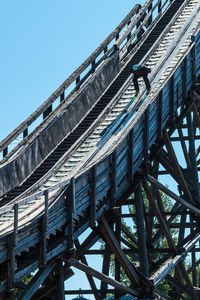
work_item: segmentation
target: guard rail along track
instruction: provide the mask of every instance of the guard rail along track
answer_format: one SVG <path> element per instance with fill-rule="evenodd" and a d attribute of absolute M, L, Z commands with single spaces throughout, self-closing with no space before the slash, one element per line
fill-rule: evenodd
<path fill-rule="evenodd" d="M 12 190 L 11 195 L 8 195 L 10 199 L 15 197 L 26 189 L 46 173 L 62 155 L 76 140 L 87 128 L 109 102 L 129 75 L 131 63 L 127 65 L 123 72 L 118 80 L 114 81 L 125 60 L 128 55 L 136 53 L 133 57 L 132 63 L 139 63 L 142 58 L 153 44 L 162 31 L 172 18 L 174 13 L 183 1 L 166 1 L 147 1 L 143 8 L 138 11 L 139 5 L 134 8 L 116 29 L 78 69 L 63 83 L 53 95 L 24 122 L 5 139 L 0 143 L 0 151 L 2 151 L 4 157 L 1 162 L 0 175 L 0 197 Z M 76 86 L 67 96 L 67 91 L 63 94 L 70 84 L 76 82 Z M 33 128 L 35 119 L 37 124 L 41 122 L 33 132 L 28 133 L 28 127 Z M 16 140 L 22 138 L 21 142 L 13 148 L 11 143 Z M 55 107 L 59 101 L 59 96 L 62 101 L 52 112 L 52 101 Z M 120 53 L 113 53 L 115 48 L 119 48 Z M 46 117 L 44 121 L 40 120 L 42 116 Z M 113 83 L 110 90 L 107 88 Z M 144 44 L 141 50 L 140 44 Z M 14 187 L 21 185 L 14 190 L 13 192 Z M 154 27 L 154 33 L 151 32 Z M 133 31 L 132 35 L 129 30 Z M 158 16 L 156 13 L 158 9 Z M 159 23 L 156 22 L 160 19 Z M 146 31 L 143 30 L 147 27 Z"/>
<path fill-rule="evenodd" d="M 11 141 L 16 138 L 16 132 L 26 135 L 28 126 L 24 124 L 1 143 L 4 156 L 2 163 L 2 168 L 12 168 L 21 154 L 26 152 L 30 144 L 38 143 L 42 130 L 47 127 L 46 133 L 63 112 L 69 111 L 76 98 L 91 85 L 96 84 L 95 80 L 99 81 L 106 68 L 111 69 L 108 73 L 111 77 L 101 89 L 102 97 L 96 96 L 96 103 L 89 103 L 88 109 L 74 127 L 82 126 L 80 132 L 69 146 L 65 145 L 62 153 L 58 154 L 56 146 L 61 145 L 67 134 L 63 133 L 64 138 L 61 138 L 53 149 L 47 149 L 57 157 L 46 171 L 40 175 L 33 173 L 37 180 L 33 180 L 23 188 L 7 193 L 6 188 L 1 192 L 8 195 L 2 197 L 0 212 L 0 248 L 1 278 L 0 291 L 6 290 L 25 275 L 48 263 L 53 258 L 72 248 L 74 240 L 90 226 L 94 227 L 97 221 L 105 212 L 118 204 L 128 189 L 138 169 L 149 156 L 153 156 L 151 150 L 157 140 L 160 140 L 163 131 L 169 123 L 172 124 L 181 116 L 187 94 L 196 80 L 200 73 L 200 59 L 199 6 L 198 1 L 174 1 L 167 3 L 147 1 L 143 8 L 136 6 L 115 31 L 111 36 L 118 37 L 101 67 L 92 76 L 90 71 L 91 78 L 81 87 L 80 73 L 76 79 L 77 87 L 64 101 L 63 87 L 41 107 L 40 114 L 45 113 L 45 118 L 42 124 L 36 128 L 32 134 L 26 136 L 20 144 L 8 154 L 7 148 Z M 135 63 L 144 63 L 152 68 L 152 74 L 150 78 L 152 85 L 152 92 L 147 96 L 143 87 L 139 96 L 135 99 L 130 72 L 130 66 Z M 54 97 L 62 95 L 62 103 L 52 112 L 51 105 Z M 200 212 L 198 208 L 182 200 L 181 204 L 198 216 Z M 119 38 L 119 31 L 126 23 L 130 23 Z M 158 7 L 158 14 L 152 21 L 152 11 Z M 136 296 L 140 295 L 136 290 L 128 291 Z M 36 251 L 38 255 L 28 255 L 29 251 Z M 145 24 L 147 28 L 142 36 L 141 30 Z M 23 170 L 25 178 L 34 170 L 28 170 L 28 175 Z M 160 280 L 155 279 L 151 274 L 156 286 Z M 108 38 L 104 45 L 103 50 L 107 49 Z M 48 154 L 39 160 L 39 165 Z M 40 242 L 40 250 L 35 248 Z M 6 183 L 7 178 L 3 178 L 2 182 Z M 195 100 L 199 97 L 195 92 Z M 131 32 L 136 25 L 135 32 Z M 69 138 L 76 130 L 69 134 Z"/>

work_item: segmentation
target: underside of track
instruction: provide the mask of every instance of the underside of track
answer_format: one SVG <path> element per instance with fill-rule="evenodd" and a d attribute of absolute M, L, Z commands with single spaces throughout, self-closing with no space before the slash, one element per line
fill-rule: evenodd
<path fill-rule="evenodd" d="M 78 295 L 80 287 L 85 295 L 92 294 L 94 299 L 102 300 L 112 293 L 114 299 L 141 299 L 200 299 L 200 221 L 200 186 L 199 182 L 200 144 L 200 5 L 198 0 L 186 0 L 160 1 L 148 0 L 143 7 L 137 4 L 115 30 L 67 80 L 25 121 L 0 143 L 1 160 L 0 167 L 0 299 L 65 299 L 65 295 Z M 151 92 L 147 94 L 143 81 L 139 79 L 140 93 L 136 96 L 132 81 L 131 68 L 133 64 L 144 64 L 152 69 L 150 76 Z M 76 276 L 76 268 L 85 273 L 90 287 L 77 286 L 77 290 L 70 290 L 70 278 Z M 30 283 L 24 283 L 22 279 L 30 274 Z M 21 138 L 20 142 L 13 147 L 14 140 Z M 67 90 L 75 82 L 75 88 Z"/>

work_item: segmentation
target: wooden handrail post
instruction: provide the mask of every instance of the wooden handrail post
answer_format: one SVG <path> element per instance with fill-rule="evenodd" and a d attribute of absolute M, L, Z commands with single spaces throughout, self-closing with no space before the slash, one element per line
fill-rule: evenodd
<path fill-rule="evenodd" d="M 47 189 L 44 193 L 44 213 L 42 217 L 41 232 L 41 247 L 40 251 L 41 257 L 41 267 L 44 267 L 46 264 L 46 260 L 47 242 L 47 234 L 48 230 L 49 216 L 48 202 L 49 200 L 48 190 Z"/>

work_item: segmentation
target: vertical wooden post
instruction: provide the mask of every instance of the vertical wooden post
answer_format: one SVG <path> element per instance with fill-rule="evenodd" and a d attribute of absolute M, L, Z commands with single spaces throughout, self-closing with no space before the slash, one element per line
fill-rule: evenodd
<path fill-rule="evenodd" d="M 63 91 L 60 96 L 60 102 L 62 102 L 64 100 L 65 96 L 65 92 Z"/>
<path fill-rule="evenodd" d="M 63 262 L 59 260 L 57 263 L 56 270 L 56 299 L 59 300 L 64 300 L 65 298 L 65 292 L 64 281 L 64 277 Z"/>
<path fill-rule="evenodd" d="M 96 165 L 93 167 L 92 167 L 90 175 L 90 207 L 90 226 L 93 227 L 95 226 L 96 216 Z"/>
<path fill-rule="evenodd" d="M 67 246 L 68 250 L 72 249 L 74 247 L 73 236 L 74 227 L 73 220 L 73 214 L 75 210 L 75 181 L 73 177 L 70 182 L 69 193 L 69 199 L 67 196 L 67 226 L 68 230 L 67 241 Z"/>
<path fill-rule="evenodd" d="M 26 128 L 23 132 L 23 138 L 25 138 L 28 134 L 28 128 Z"/>
<path fill-rule="evenodd" d="M 149 143 L 149 108 L 148 106 L 143 116 L 144 127 L 143 138 L 143 154 L 145 166 L 145 171 L 148 172 L 148 159 Z"/>
<path fill-rule="evenodd" d="M 14 229 L 13 234 L 14 232 L 13 240 L 13 244 L 15 248 L 17 244 L 18 226 L 18 203 L 15 203 L 14 208 Z"/>
<path fill-rule="evenodd" d="M 48 225 L 49 219 L 48 202 L 49 198 L 48 195 L 48 191 L 47 189 L 44 193 L 44 213 L 42 217 L 42 226 L 41 239 L 42 237 L 40 252 L 41 250 L 41 267 L 44 267 L 46 264 L 46 259 L 47 243 L 47 239 Z"/>
<path fill-rule="evenodd" d="M 110 259 L 111 255 L 109 251 L 110 251 L 109 245 L 105 244 L 105 252 L 103 260 L 102 269 L 102 273 L 105 275 L 109 276 L 110 263 Z M 106 298 L 106 292 L 108 284 L 106 282 L 102 281 L 101 282 L 101 287 L 100 285 L 101 295 L 100 294 L 101 298 L 102 299 Z"/>
<path fill-rule="evenodd" d="M 170 122 L 173 123 L 174 121 L 174 115 L 175 109 L 174 104 L 175 106 L 174 95 L 174 73 L 171 77 L 170 82 Z"/>
<path fill-rule="evenodd" d="M 110 204 L 110 208 L 114 207 L 116 202 L 116 150 L 112 153 L 111 158 L 111 187 Z"/>
<path fill-rule="evenodd" d="M 8 153 L 8 147 L 7 147 L 3 149 L 3 159 Z"/>
<path fill-rule="evenodd" d="M 182 68 L 183 70 L 183 84 L 182 88 L 183 92 L 183 99 L 185 99 L 187 95 L 187 55 L 184 59 Z"/>
<path fill-rule="evenodd" d="M 45 119 L 52 111 L 52 104 L 50 105 L 49 106 L 43 113 L 43 119 Z"/>
<path fill-rule="evenodd" d="M 197 80 L 197 76 L 196 63 L 196 49 L 195 36 L 193 36 L 191 37 L 192 41 L 193 43 L 194 41 L 194 47 L 193 47 L 191 52 L 192 56 L 192 72 L 193 84 L 195 84 Z"/>
<path fill-rule="evenodd" d="M 15 277 L 15 249 L 17 242 L 18 224 L 18 204 L 17 202 L 14 206 L 14 221 L 13 232 L 8 238 L 8 282 L 7 286 L 9 290 L 10 289 L 14 287 Z"/>
<path fill-rule="evenodd" d="M 140 184 L 136 189 L 135 193 L 135 197 L 136 217 L 137 231 L 139 247 L 140 251 L 139 252 L 140 264 L 140 268 L 144 275 L 147 277 L 149 276 L 149 269 L 147 252 L 146 237 L 144 223 L 144 211 L 143 200 L 141 186 Z"/>
<path fill-rule="evenodd" d="M 161 1 L 158 3 L 158 14 L 162 13 L 161 12 L 162 2 L 162 0 L 159 0 Z"/>
<path fill-rule="evenodd" d="M 150 26 L 152 22 L 152 11 L 151 14 L 148 20 L 148 24 L 147 22 L 148 26 Z M 148 14 L 152 9 L 152 3 L 151 3 L 148 8 Z"/>
<path fill-rule="evenodd" d="M 117 213 L 115 225 L 115 235 L 119 243 L 120 248 L 121 246 L 121 220 L 120 216 L 121 212 L 121 208 L 120 206 L 117 210 Z M 120 282 L 120 264 L 116 257 L 115 258 L 115 280 L 119 282 Z M 119 299 L 121 295 L 120 293 L 116 291 L 115 294 L 115 298 L 118 299 Z"/>
<path fill-rule="evenodd" d="M 133 175 L 133 144 L 134 132 L 132 128 L 131 130 L 128 137 L 128 181 L 131 182 L 133 178 L 132 179 Z"/>
<path fill-rule="evenodd" d="M 191 113 L 190 111 L 187 115 L 188 130 L 189 144 L 189 153 L 191 165 L 191 171 L 192 183 L 194 191 L 194 197 L 196 202 L 199 203 L 200 203 L 200 192 L 198 175 L 198 171 L 196 159 L 195 142 L 194 130 Z"/>
<path fill-rule="evenodd" d="M 158 98 L 158 104 L 157 102 L 158 107 L 157 120 L 157 138 L 160 139 L 161 139 L 162 135 L 162 109 L 163 105 L 162 104 L 163 94 L 163 90 L 159 93 Z"/>
<path fill-rule="evenodd" d="M 79 85 L 80 81 L 80 74 L 76 79 L 76 85 L 77 89 L 79 89 L 79 87 L 77 87 Z"/>
<path fill-rule="evenodd" d="M 119 33 L 118 33 L 115 38 L 116 42 L 119 38 Z"/>
<path fill-rule="evenodd" d="M 92 60 L 92 62 L 91 66 L 92 64 L 91 69 L 92 73 L 96 72 L 95 71 L 96 65 L 95 58 L 93 62 Z"/>

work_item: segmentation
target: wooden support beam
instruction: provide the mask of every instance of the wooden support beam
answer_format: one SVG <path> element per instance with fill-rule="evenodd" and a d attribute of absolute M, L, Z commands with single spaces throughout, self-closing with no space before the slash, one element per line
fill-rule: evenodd
<path fill-rule="evenodd" d="M 40 256 L 40 266 L 43 267 L 46 265 L 46 259 L 47 241 L 47 235 L 48 227 L 49 217 L 48 200 L 49 202 L 48 190 L 46 190 L 44 194 L 44 213 L 41 220 L 42 224 L 41 225 L 41 239 Z"/>
<path fill-rule="evenodd" d="M 62 102 L 64 100 L 65 96 L 65 91 L 63 91 L 60 95 L 60 102 Z"/>
<path fill-rule="evenodd" d="M 116 181 L 116 150 L 112 153 L 111 158 L 111 163 L 110 161 L 111 165 L 111 189 L 110 204 L 110 208 L 113 208 L 115 206 L 116 200 L 116 190 L 117 186 Z"/>
<path fill-rule="evenodd" d="M 138 241 L 133 235 L 122 222 L 121 227 L 122 230 L 128 238 L 137 246 L 139 246 L 139 242 Z"/>
<path fill-rule="evenodd" d="M 182 243 L 185 235 L 185 227 L 186 219 L 186 215 L 181 215 L 180 225 L 180 229 L 178 235 L 178 245 L 179 247 Z"/>
<path fill-rule="evenodd" d="M 73 237 L 74 227 L 73 218 L 73 214 L 75 210 L 75 187 L 74 178 L 72 178 L 70 182 L 69 190 L 68 195 L 68 197 L 66 197 L 67 205 L 67 227 L 68 231 L 67 236 L 67 246 L 68 250 L 72 249 L 74 245 Z"/>
<path fill-rule="evenodd" d="M 148 106 L 144 114 L 143 115 L 144 130 L 143 133 L 143 152 L 144 164 L 144 168 L 147 173 L 148 171 L 148 160 L 149 144 L 149 106 Z"/>
<path fill-rule="evenodd" d="M 95 283 L 93 277 L 88 274 L 86 274 L 87 278 L 93 292 L 94 296 L 96 300 L 99 300 L 99 297 L 97 292 L 97 288 Z M 88 265 L 87 261 L 84 255 L 80 255 L 81 262 L 85 264 L 86 265 Z M 78 251 L 79 247 L 80 249 L 80 244 L 78 240 L 79 239 L 75 240 L 75 245 Z"/>
<path fill-rule="evenodd" d="M 191 166 L 190 157 L 189 157 L 187 149 L 186 144 L 183 138 L 184 138 L 183 133 L 181 128 L 178 128 L 178 131 L 179 135 L 182 148 L 186 163 L 187 163 L 187 167 L 190 168 L 191 168 Z"/>
<path fill-rule="evenodd" d="M 187 95 L 187 76 L 188 78 L 187 73 L 187 66 L 188 56 L 186 55 L 182 63 L 183 75 L 184 73 L 182 84 L 182 90 L 183 98 L 185 101 L 185 99 Z"/>
<path fill-rule="evenodd" d="M 161 190 L 165 193 L 170 197 L 172 198 L 195 214 L 199 216 L 200 216 L 200 209 L 197 208 L 193 205 L 189 203 L 182 198 L 178 196 L 166 187 L 163 185 L 153 177 L 149 175 L 146 175 L 146 179 L 153 184 L 154 184 L 158 187 L 157 188 Z"/>
<path fill-rule="evenodd" d="M 142 183 L 143 186 L 148 199 L 149 200 L 154 211 L 155 215 L 159 222 L 163 232 L 168 242 L 169 247 L 171 247 L 175 254 L 177 251 L 172 237 L 168 227 L 165 221 L 165 220 L 160 212 L 159 208 L 154 199 L 150 189 L 146 181 L 144 180 Z"/>
<path fill-rule="evenodd" d="M 186 282 L 186 284 L 190 291 L 192 298 L 192 299 L 196 300 L 200 299 L 198 298 L 193 286 L 187 273 L 183 262 L 181 262 L 183 261 L 179 262 L 179 267 L 182 274 Z"/>
<path fill-rule="evenodd" d="M 140 251 L 139 250 L 140 265 L 140 269 L 145 276 L 148 277 L 149 277 L 149 268 L 147 252 L 146 236 L 144 224 L 144 207 L 142 193 L 141 186 L 138 186 L 135 192 L 135 197 L 136 217 L 137 231 L 139 247 Z"/>
<path fill-rule="evenodd" d="M 192 197 L 189 190 L 186 182 L 183 175 L 179 165 L 178 161 L 176 157 L 175 152 L 170 141 L 169 135 L 168 134 L 166 130 L 165 129 L 163 136 L 164 134 L 164 138 L 166 146 L 166 147 L 171 158 L 173 165 L 174 168 L 180 185 L 183 191 L 188 202 L 192 203 L 193 202 Z"/>
<path fill-rule="evenodd" d="M 96 164 L 93 168 L 92 166 L 91 172 L 90 189 L 90 227 L 94 227 L 95 226 L 96 218 Z"/>
<path fill-rule="evenodd" d="M 160 140 L 162 136 L 162 117 L 163 103 L 162 105 L 163 97 L 163 89 L 159 92 L 157 103 L 158 110 L 157 117 L 157 136 L 158 140 Z"/>
<path fill-rule="evenodd" d="M 118 210 L 117 212 L 117 216 L 115 218 L 115 236 L 119 243 L 119 247 L 121 248 L 121 220 L 120 215 L 121 211 L 121 207 L 116 210 Z M 119 282 L 120 282 L 120 264 L 118 260 L 115 255 L 115 280 Z M 115 294 L 115 298 L 119 298 L 120 296 L 120 295 L 117 291 Z"/>
<path fill-rule="evenodd" d="M 150 201 L 155 213 L 156 217 L 158 220 L 164 233 L 170 247 L 173 249 L 174 253 L 178 254 L 177 253 L 177 250 L 170 232 L 167 225 L 158 208 L 154 200 L 150 189 L 148 185 L 145 180 L 144 180 L 142 184 L 149 200 Z M 179 261 L 179 267 L 182 274 L 190 290 L 192 296 L 197 300 L 196 294 L 185 269 L 184 265 L 182 261 Z"/>
<path fill-rule="evenodd" d="M 110 247 L 120 263 L 131 282 L 133 284 L 138 286 L 139 284 L 139 278 L 132 265 L 126 256 L 123 252 L 123 251 L 120 247 L 119 243 L 116 238 L 109 225 L 105 217 L 103 216 L 100 220 L 99 222 L 99 226 L 109 246 Z"/>
<path fill-rule="evenodd" d="M 200 235 L 198 232 L 193 238 L 191 236 L 190 241 L 185 248 L 185 250 L 182 254 L 178 254 L 173 258 L 168 260 L 163 264 L 161 266 L 150 278 L 150 281 L 151 279 L 156 287 L 169 273 L 169 272 L 179 264 L 179 269 L 180 267 L 183 276 L 190 290 L 191 296 L 194 298 L 191 298 L 197 300 L 197 297 L 193 287 L 190 281 L 187 273 L 184 266 L 183 261 L 186 256 L 200 239 Z"/>
<path fill-rule="evenodd" d="M 10 289 L 14 287 L 15 277 L 15 263 L 16 265 L 15 258 L 15 249 L 17 244 L 18 234 L 18 204 L 17 202 L 14 206 L 14 225 L 13 232 L 8 238 L 8 266 L 7 281 L 7 285 L 8 289 Z"/>
<path fill-rule="evenodd" d="M 65 299 L 65 295 L 64 290 L 65 292 L 64 281 L 64 274 L 63 263 L 62 261 L 58 261 L 56 267 L 56 299 L 59 300 L 63 300 Z"/>
<path fill-rule="evenodd" d="M 46 296 L 50 293 L 55 290 L 56 286 L 55 281 L 56 280 L 51 281 L 47 284 L 45 284 L 45 286 L 38 289 L 38 290 L 31 299 L 32 300 L 43 300 L 45 296 Z M 74 274 L 75 273 L 71 270 L 73 269 L 64 269 L 64 280 L 66 280 L 73 276 Z M 64 292 L 65 294 L 65 291 Z"/>
<path fill-rule="evenodd" d="M 85 251 L 92 247 L 99 239 L 99 237 L 95 231 L 92 231 L 87 237 L 77 250 L 77 257 L 83 253 Z"/>
<path fill-rule="evenodd" d="M 133 178 L 133 148 L 134 140 L 133 142 L 134 135 L 134 131 L 132 128 L 128 136 L 128 178 L 129 182 L 132 182 Z"/>
<path fill-rule="evenodd" d="M 19 298 L 19 300 L 29 300 L 39 288 L 40 286 L 51 272 L 55 267 L 57 262 L 53 261 L 49 263 L 48 263 L 46 267 L 44 269 L 40 269 L 32 279 L 27 286 L 27 287 Z"/>
<path fill-rule="evenodd" d="M 195 102 L 194 105 L 192 107 L 192 112 L 193 110 L 195 120 L 198 127 L 200 130 L 200 118 L 199 113 Z"/>
<path fill-rule="evenodd" d="M 195 142 L 194 131 L 191 113 L 189 112 L 187 116 L 188 129 L 189 143 L 189 152 L 191 164 L 191 169 L 192 183 L 193 185 L 195 202 L 199 204 L 200 204 L 200 192 L 198 174 L 196 158 L 195 146 Z"/>
<path fill-rule="evenodd" d="M 192 36 L 192 41 L 194 41 L 194 45 L 191 52 L 192 56 L 192 76 L 193 84 L 196 83 L 197 77 L 196 61 L 196 48 L 195 37 Z"/>
<path fill-rule="evenodd" d="M 168 274 L 166 277 L 166 281 L 170 284 L 170 287 L 177 291 L 179 291 L 179 293 L 183 293 L 190 294 L 190 293 L 189 289 L 182 284 L 183 283 L 179 281 L 175 279 L 175 278 Z"/>
<path fill-rule="evenodd" d="M 106 253 L 105 251 L 103 260 L 102 269 L 102 273 L 106 275 L 107 276 L 109 275 L 110 265 L 111 251 L 108 245 L 106 243 L 105 248 Z M 101 281 L 100 289 L 101 291 L 101 299 L 107 298 L 106 297 L 108 284 L 104 281 Z"/>
<path fill-rule="evenodd" d="M 122 291 L 123 292 L 136 296 L 140 296 L 142 291 L 140 290 L 133 289 L 126 286 L 107 276 L 84 264 L 72 258 L 70 258 L 65 261 L 68 263 L 68 264 L 84 272 L 100 280 L 105 282 L 110 285 Z"/>

